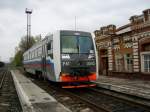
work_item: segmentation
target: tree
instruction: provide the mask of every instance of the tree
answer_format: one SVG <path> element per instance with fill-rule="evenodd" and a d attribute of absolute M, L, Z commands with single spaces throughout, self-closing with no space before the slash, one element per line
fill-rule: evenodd
<path fill-rule="evenodd" d="M 34 45 L 36 41 L 35 40 L 33 36 L 31 37 L 30 38 L 28 43 L 28 47 L 27 44 L 27 37 L 25 35 L 23 38 L 22 36 L 20 43 L 19 44 L 19 48 L 23 53 L 31 47 L 32 47 L 33 43 Z"/>
<path fill-rule="evenodd" d="M 19 45 L 20 46 L 16 47 L 15 51 L 16 49 L 14 58 L 13 63 L 15 66 L 21 66 L 22 64 L 23 57 L 23 53 L 30 48 L 37 42 L 41 40 L 41 36 L 32 37 L 34 36 L 30 37 L 29 42 L 27 47 L 27 36 L 23 36 L 21 39 L 20 43 L 19 41 Z"/>
<path fill-rule="evenodd" d="M 17 51 L 14 58 L 13 63 L 15 66 L 21 66 L 22 65 L 22 61 L 23 57 L 22 58 L 23 52 L 19 50 L 20 51 Z"/>

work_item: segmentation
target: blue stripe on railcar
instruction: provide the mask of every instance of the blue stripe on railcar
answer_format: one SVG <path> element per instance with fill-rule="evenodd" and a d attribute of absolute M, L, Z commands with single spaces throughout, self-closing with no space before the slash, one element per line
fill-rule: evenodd
<path fill-rule="evenodd" d="M 24 65 L 36 65 L 34 64 L 42 65 L 42 61 L 27 61 L 29 62 L 24 62 Z M 52 66 L 54 69 L 54 63 L 49 60 L 46 60 L 46 65 L 48 65 L 48 64 Z"/>

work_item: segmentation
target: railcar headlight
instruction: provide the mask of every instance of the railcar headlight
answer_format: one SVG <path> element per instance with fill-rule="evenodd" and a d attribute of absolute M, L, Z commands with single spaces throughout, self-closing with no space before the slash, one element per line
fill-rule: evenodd
<path fill-rule="evenodd" d="M 88 59 L 94 59 L 95 57 L 95 55 L 93 54 L 89 54 Z"/>
<path fill-rule="evenodd" d="M 69 54 L 62 54 L 62 59 L 70 59 L 70 58 Z"/>

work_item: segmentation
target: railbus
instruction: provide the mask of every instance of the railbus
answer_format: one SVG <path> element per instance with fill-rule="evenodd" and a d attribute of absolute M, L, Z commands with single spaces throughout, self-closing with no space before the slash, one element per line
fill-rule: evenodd
<path fill-rule="evenodd" d="M 89 87 L 94 86 L 96 85 L 90 82 L 97 80 L 98 76 L 98 72 L 97 55 L 95 43 L 91 33 L 82 31 L 63 30 L 59 30 L 52 34 L 47 35 L 46 37 L 39 42 L 34 45 L 23 54 L 24 59 L 23 62 L 25 71 L 36 75 L 39 76 L 46 78 L 51 81 L 56 82 L 61 84 L 63 88 Z"/>

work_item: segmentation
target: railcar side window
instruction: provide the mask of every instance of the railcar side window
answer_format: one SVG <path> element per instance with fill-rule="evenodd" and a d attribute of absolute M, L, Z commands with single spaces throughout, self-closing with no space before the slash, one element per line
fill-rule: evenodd
<path fill-rule="evenodd" d="M 36 48 L 36 59 L 38 56 L 38 52 Z"/>
<path fill-rule="evenodd" d="M 42 54 L 42 47 L 39 47 L 38 50 L 38 56 L 41 56 Z"/>
<path fill-rule="evenodd" d="M 51 50 L 51 43 L 50 41 L 47 45 L 47 50 Z"/>
<path fill-rule="evenodd" d="M 47 52 L 48 56 L 50 56 L 53 60 L 53 44 L 51 40 L 47 45 Z"/>

